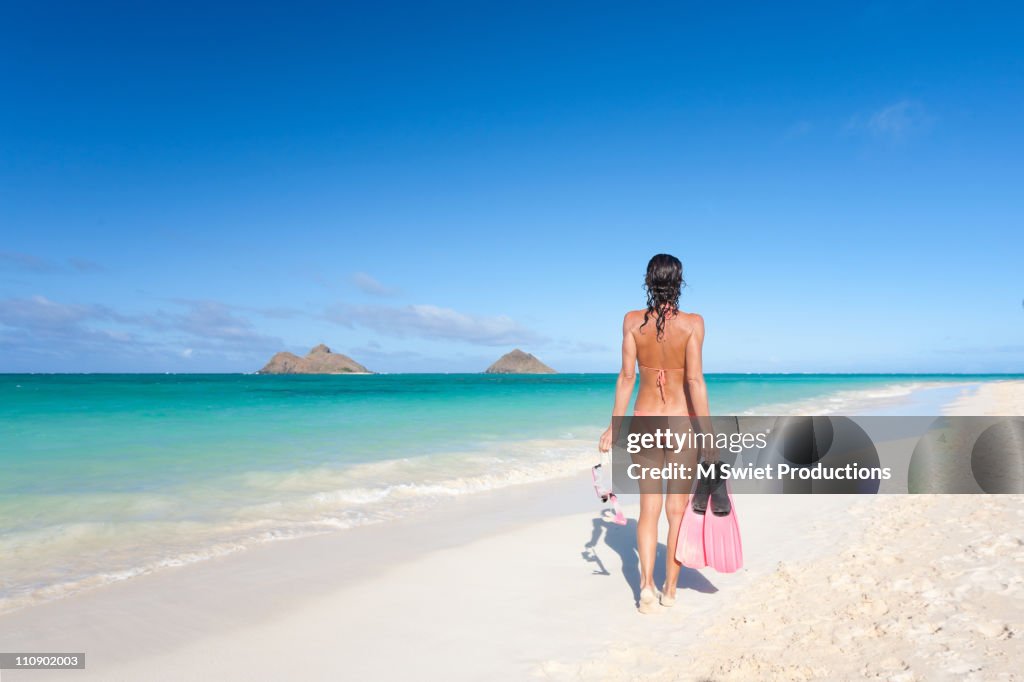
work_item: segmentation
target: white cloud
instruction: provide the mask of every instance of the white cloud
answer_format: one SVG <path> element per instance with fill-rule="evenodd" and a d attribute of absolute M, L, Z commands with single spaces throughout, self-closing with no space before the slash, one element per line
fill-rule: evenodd
<path fill-rule="evenodd" d="M 12 360 L 41 356 L 76 358 L 88 357 L 109 358 L 124 356 L 166 356 L 189 357 L 196 353 L 224 357 L 257 358 L 282 347 L 282 340 L 258 333 L 250 321 L 228 305 L 213 301 L 178 301 L 184 309 L 170 312 L 159 310 L 150 314 L 125 314 L 103 305 L 61 303 L 40 295 L 27 298 L 0 299 L 0 349 Z"/>
<path fill-rule="evenodd" d="M 350 277 L 350 281 L 359 289 L 365 293 L 376 296 L 392 296 L 398 293 L 397 289 L 386 286 L 369 274 L 362 272 L 355 272 Z"/>
<path fill-rule="evenodd" d="M 865 132 L 875 137 L 896 140 L 902 140 L 913 134 L 925 131 L 929 128 L 933 120 L 921 103 L 915 100 L 905 98 L 867 114 L 859 114 L 852 117 L 845 128 L 850 132 Z"/>
<path fill-rule="evenodd" d="M 27 253 L 11 252 L 0 252 L 0 267 L 9 268 L 28 272 L 41 273 L 49 273 L 60 269 L 52 263 Z"/>
<path fill-rule="evenodd" d="M 38 274 L 49 274 L 73 272 L 84 273 L 95 273 L 105 271 L 103 266 L 90 260 L 74 257 L 67 259 L 66 264 L 48 260 L 26 253 L 5 251 L 0 253 L 0 268 L 10 269 Z"/>
<path fill-rule="evenodd" d="M 516 345 L 545 342 L 545 338 L 524 327 L 508 316 L 479 316 L 433 305 L 420 304 L 401 307 L 340 305 L 328 310 L 327 319 L 343 325 L 365 327 L 382 334 L 400 337 L 411 336 L 432 339 L 463 341 L 472 344 L 490 346 Z"/>

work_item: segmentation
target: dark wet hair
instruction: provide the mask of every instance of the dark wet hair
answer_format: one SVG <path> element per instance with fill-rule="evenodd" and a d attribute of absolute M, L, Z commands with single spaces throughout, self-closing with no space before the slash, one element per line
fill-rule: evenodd
<path fill-rule="evenodd" d="M 685 285 L 683 278 L 683 267 L 680 260 L 670 254 L 656 254 L 648 263 L 644 286 L 647 294 L 647 303 L 641 330 L 648 322 L 650 316 L 654 315 L 658 341 L 662 339 L 668 314 L 678 312 L 678 302 L 681 290 Z"/>

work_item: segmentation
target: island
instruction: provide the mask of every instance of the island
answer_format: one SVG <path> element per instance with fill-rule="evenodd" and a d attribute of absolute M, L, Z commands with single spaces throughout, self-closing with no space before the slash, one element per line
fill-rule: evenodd
<path fill-rule="evenodd" d="M 517 348 L 503 356 L 486 369 L 484 373 L 491 374 L 556 374 L 555 370 L 542 362 L 536 357 Z"/>
<path fill-rule="evenodd" d="M 323 344 L 318 344 L 303 358 L 289 352 L 277 352 L 264 367 L 256 373 L 260 374 L 373 374 L 367 368 L 346 355 L 332 352 L 330 348 Z"/>

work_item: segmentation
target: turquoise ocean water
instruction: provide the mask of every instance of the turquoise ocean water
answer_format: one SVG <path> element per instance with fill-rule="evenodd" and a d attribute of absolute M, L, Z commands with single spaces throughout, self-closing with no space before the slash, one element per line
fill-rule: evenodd
<path fill-rule="evenodd" d="M 416 512 L 445 498 L 573 473 L 594 461 L 596 439 L 609 418 L 615 375 L 495 376 L 491 375 L 417 375 L 347 376 L 159 375 L 0 375 L 0 612 L 165 567 L 233 552 L 255 543 L 382 521 Z M 711 375 L 707 378 L 714 414 L 842 413 L 869 410 L 884 403 L 894 409 L 920 388 L 983 381 L 994 377 L 933 375 Z"/>

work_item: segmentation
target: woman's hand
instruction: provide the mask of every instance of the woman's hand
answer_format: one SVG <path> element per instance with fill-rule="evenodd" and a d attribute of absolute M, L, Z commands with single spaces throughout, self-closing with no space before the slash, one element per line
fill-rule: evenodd
<path fill-rule="evenodd" d="M 612 427 L 610 426 L 601 434 L 598 447 L 600 452 L 604 453 L 610 451 L 612 447 L 613 436 Z"/>

